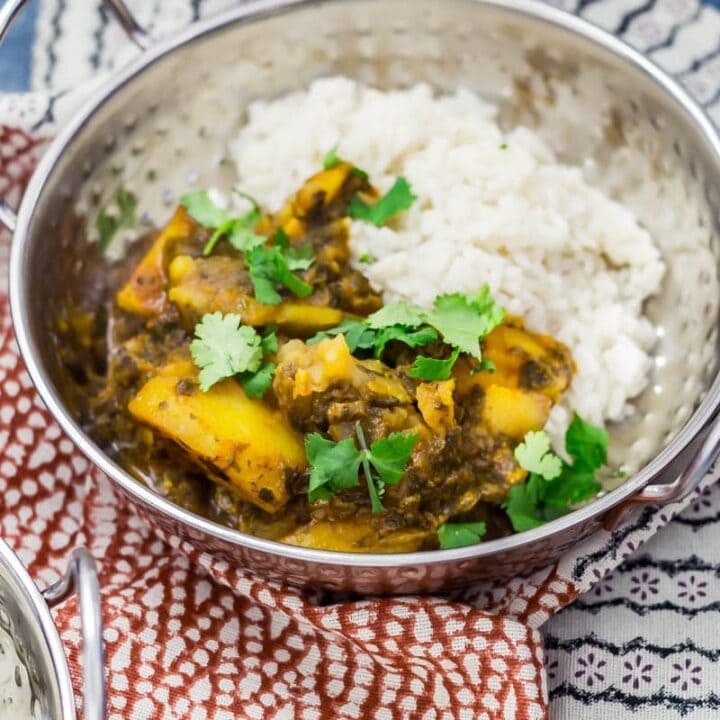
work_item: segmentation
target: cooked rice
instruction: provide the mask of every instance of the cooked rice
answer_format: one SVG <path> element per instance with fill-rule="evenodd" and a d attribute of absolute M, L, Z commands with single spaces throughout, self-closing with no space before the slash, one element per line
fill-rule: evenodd
<path fill-rule="evenodd" d="M 427 306 L 441 292 L 474 292 L 486 282 L 509 313 L 523 317 L 530 329 L 553 334 L 571 347 L 579 370 L 562 405 L 554 410 L 548 427 L 555 435 L 563 430 L 573 409 L 595 425 L 624 419 L 634 412 L 631 400 L 647 386 L 656 331 L 643 314 L 643 301 L 659 291 L 665 267 L 654 241 L 630 211 L 589 184 L 580 168 L 559 164 L 552 150 L 532 131 L 522 126 L 504 134 L 495 121 L 497 108 L 466 90 L 438 98 L 427 85 L 384 93 L 339 76 L 314 82 L 308 89 L 268 102 L 254 103 L 233 147 L 240 187 L 276 211 L 291 192 L 320 168 L 325 153 L 337 143 L 340 155 L 368 171 L 374 185 L 385 192 L 400 174 L 408 179 L 419 198 L 410 210 L 382 229 L 355 220 L 351 228 L 351 244 L 356 263 L 389 300 L 400 298 Z M 361 265 L 358 258 L 367 253 L 377 261 Z"/>

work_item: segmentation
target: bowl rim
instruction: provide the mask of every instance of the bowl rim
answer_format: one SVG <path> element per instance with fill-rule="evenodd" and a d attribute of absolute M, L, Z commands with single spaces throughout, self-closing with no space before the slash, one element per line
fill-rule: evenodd
<path fill-rule="evenodd" d="M 255 0 L 193 24 L 170 38 L 158 41 L 110 78 L 107 84 L 95 91 L 51 142 L 31 178 L 20 205 L 11 249 L 9 293 L 12 320 L 20 352 L 30 376 L 43 402 L 64 431 L 91 463 L 108 475 L 130 498 L 191 530 L 228 544 L 289 559 L 323 565 L 380 568 L 426 565 L 481 558 L 510 550 L 548 538 L 585 523 L 613 508 L 652 481 L 697 438 L 713 417 L 720 401 L 720 372 L 716 376 L 702 401 L 675 437 L 647 464 L 620 486 L 579 509 L 535 529 L 461 548 L 384 554 L 342 552 L 312 549 L 260 538 L 213 522 L 177 505 L 137 480 L 101 450 L 76 422 L 57 393 L 35 351 L 25 299 L 28 292 L 24 269 L 29 229 L 34 211 L 47 180 L 66 148 L 83 129 L 94 113 L 117 92 L 148 68 L 180 47 L 236 24 L 257 22 L 274 16 L 312 7 L 341 4 L 352 0 Z M 715 162 L 720 168 L 720 135 L 702 109 L 677 82 L 652 62 L 615 36 L 579 17 L 536 0 L 460 0 L 469 6 L 484 6 L 537 20 L 574 35 L 640 71 L 673 101 L 694 125 L 713 152 Z"/>

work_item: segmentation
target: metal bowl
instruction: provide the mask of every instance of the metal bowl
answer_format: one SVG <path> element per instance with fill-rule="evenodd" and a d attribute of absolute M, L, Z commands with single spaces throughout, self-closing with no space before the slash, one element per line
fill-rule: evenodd
<path fill-rule="evenodd" d="M 75 720 L 76 714 L 72 683 L 64 649 L 49 610 L 77 591 L 80 601 L 81 632 L 83 640 L 84 694 L 83 711 L 86 720 L 103 720 L 106 716 L 103 647 L 99 587 L 94 561 L 87 550 L 81 548 L 74 550 L 69 562 L 67 574 L 58 582 L 39 592 L 28 572 L 6 543 L 0 539 L 0 626 L 12 639 L 18 663 L 15 670 L 15 683 L 20 687 L 27 682 L 32 699 L 32 716 L 38 720 Z M 11 648 L 1 648 L 2 655 L 10 654 Z M 5 703 L 9 698 L 0 698 Z"/>
<path fill-rule="evenodd" d="M 673 501 L 689 491 L 705 473 L 718 452 L 720 428 L 712 423 L 719 401 L 717 350 L 720 183 L 720 142 L 710 122 L 677 84 L 624 43 L 575 17 L 532 0 L 350 0 L 254 2 L 198 24 L 172 38 L 153 45 L 118 0 L 108 2 L 143 53 L 116 75 L 64 128 L 47 151 L 29 185 L 16 218 L 6 205 L 1 216 L 14 230 L 10 277 L 13 318 L 20 349 L 41 397 L 68 435 L 151 525 L 226 560 L 288 583 L 369 593 L 432 591 L 481 579 L 508 576 L 551 561 L 575 543 L 613 521 L 629 503 Z M 151 218 L 159 225 L 169 215 L 168 194 L 176 196 L 193 180 L 199 186 L 232 184 L 232 174 L 221 160 L 250 100 L 273 97 L 335 72 L 386 88 L 410 85 L 422 79 L 442 92 L 464 85 L 498 104 L 502 124 L 527 124 L 542 134 L 565 162 L 583 165 L 594 182 L 632 208 L 660 245 L 668 267 L 662 293 L 645 308 L 660 328 L 650 389 L 639 398 L 636 417 L 611 430 L 611 455 L 638 469 L 623 485 L 583 508 L 535 530 L 457 550 L 381 555 L 316 551 L 263 540 L 215 524 L 178 507 L 141 484 L 102 451 L 82 429 L 66 398 L 72 379 L 58 359 L 51 332 L 62 297 L 82 278 L 84 241 L 63 229 L 80 226 L 123 185 L 138 194 Z"/>

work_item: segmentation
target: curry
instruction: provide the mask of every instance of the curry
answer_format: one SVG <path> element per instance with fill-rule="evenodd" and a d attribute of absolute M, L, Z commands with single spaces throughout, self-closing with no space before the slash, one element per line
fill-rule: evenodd
<path fill-rule="evenodd" d="M 83 380 L 82 415 L 93 438 L 140 480 L 187 509 L 243 532 L 291 544 L 337 551 L 400 552 L 451 546 L 507 534 L 514 530 L 505 510 L 512 489 L 525 487 L 528 477 L 543 471 L 525 463 L 517 449 L 544 428 L 551 410 L 570 384 L 575 367 L 569 349 L 554 338 L 528 331 L 519 318 L 506 316 L 484 287 L 474 296 L 449 295 L 438 298 L 433 310 L 387 302 L 350 260 L 350 218 L 387 222 L 381 211 L 401 212 L 414 198 L 400 182 L 384 198 L 355 166 L 332 157 L 326 168 L 306 181 L 278 214 L 263 214 L 253 200 L 247 215 L 235 217 L 210 202 L 207 193 L 186 196 L 164 229 L 141 242 L 112 272 L 121 281 L 104 304 L 102 318 L 69 305 L 62 330 L 75 339 L 62 358 Z"/>

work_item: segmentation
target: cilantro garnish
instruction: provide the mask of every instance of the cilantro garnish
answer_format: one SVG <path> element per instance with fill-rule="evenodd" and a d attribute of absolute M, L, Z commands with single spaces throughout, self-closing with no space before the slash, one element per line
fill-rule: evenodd
<path fill-rule="evenodd" d="M 447 380 L 450 376 L 454 365 L 459 355 L 460 350 L 456 348 L 448 359 L 438 359 L 426 357 L 421 355 L 416 358 L 412 367 L 408 373 L 409 376 L 429 381 L 440 381 Z"/>
<path fill-rule="evenodd" d="M 467 546 L 478 543 L 486 533 L 486 524 L 483 522 L 468 522 L 466 523 L 446 523 L 439 527 L 437 533 L 441 549 L 449 549 Z"/>
<path fill-rule="evenodd" d="M 573 460 L 572 464 L 566 463 L 550 451 L 550 443 L 546 433 L 542 432 L 527 433 L 524 441 L 516 448 L 515 455 L 521 467 L 531 472 L 526 484 L 511 487 L 504 507 L 516 531 L 528 530 L 565 514 L 571 510 L 573 505 L 589 499 L 602 488 L 595 476 L 597 470 L 606 462 L 608 438 L 607 432 L 601 428 L 593 427 L 576 414 L 565 435 L 565 448 Z"/>
<path fill-rule="evenodd" d="M 472 295 L 457 293 L 441 295 L 436 298 L 433 308 L 427 315 L 427 322 L 439 331 L 445 342 L 480 360 L 481 356 L 479 340 L 488 334 L 496 327 L 504 322 L 505 310 L 495 302 L 491 295 L 489 288 L 486 284 L 479 293 Z"/>
<path fill-rule="evenodd" d="M 293 271 L 307 269 L 314 261 L 312 245 L 308 243 L 299 247 L 292 247 L 286 233 L 280 228 L 273 237 L 273 246 L 265 247 L 266 237 L 255 233 L 254 229 L 261 217 L 259 205 L 252 197 L 239 191 L 234 191 L 253 205 L 247 213 L 239 217 L 233 217 L 226 211 L 214 205 L 206 189 L 182 196 L 181 202 L 189 214 L 201 225 L 216 229 L 202 250 L 205 257 L 211 253 L 221 238 L 226 237 L 232 246 L 245 254 L 245 260 L 255 292 L 255 297 L 259 302 L 267 304 L 278 304 L 283 300 L 277 291 L 278 287 L 285 287 L 298 297 L 306 297 L 312 293 L 312 286 L 302 281 Z"/>
<path fill-rule="evenodd" d="M 535 432 L 528 432 L 525 436 L 524 441 L 515 448 L 514 455 L 518 463 L 524 470 L 539 475 L 546 480 L 551 480 L 557 477 L 562 472 L 562 460 L 552 452 L 550 439 L 546 432 L 542 431 Z"/>
<path fill-rule="evenodd" d="M 336 443 L 323 437 L 317 433 L 312 433 L 306 437 L 305 442 L 306 455 L 311 468 L 308 492 L 309 501 L 314 502 L 319 499 L 329 499 L 335 491 L 357 486 L 359 482 L 358 473 L 362 457 L 358 451 L 352 438 L 348 438 Z"/>
<path fill-rule="evenodd" d="M 374 263 L 377 259 L 376 257 L 369 253 L 363 253 L 359 258 L 359 262 L 365 264 L 370 264 Z"/>
<path fill-rule="evenodd" d="M 482 371 L 486 371 L 490 373 L 494 373 L 497 369 L 495 363 L 491 359 L 487 358 L 483 358 L 475 367 L 470 370 L 470 375 L 474 375 Z"/>
<path fill-rule="evenodd" d="M 418 327 L 426 323 L 427 312 L 420 307 L 403 301 L 389 302 L 366 319 L 369 327 L 376 329 L 397 325 L 406 326 L 410 328 Z"/>
<path fill-rule="evenodd" d="M 219 241 L 225 236 L 235 249 L 245 252 L 264 243 L 266 238 L 255 233 L 254 229 L 261 217 L 259 205 L 251 196 L 236 190 L 234 192 L 251 203 L 251 209 L 243 215 L 238 217 L 233 217 L 225 210 L 215 205 L 209 195 L 208 190 L 202 190 L 184 195 L 180 199 L 181 204 L 195 221 L 204 227 L 216 229 L 202 250 L 205 256 L 210 255 Z"/>
<path fill-rule="evenodd" d="M 338 154 L 339 145 L 335 144 L 325 155 L 323 161 L 323 168 L 327 170 L 331 169 L 345 162 Z M 367 172 L 358 167 L 353 165 L 352 172 L 354 174 L 366 181 L 370 178 Z"/>
<path fill-rule="evenodd" d="M 132 228 L 136 226 L 137 197 L 128 191 L 121 188 L 116 192 L 115 201 L 118 211 L 117 213 L 108 213 L 104 207 L 100 209 L 96 218 L 95 227 L 98 233 L 98 240 L 101 251 L 105 252 L 109 247 L 113 239 L 119 230 Z"/>
<path fill-rule="evenodd" d="M 385 222 L 399 213 L 410 208 L 417 198 L 412 192 L 411 187 L 406 178 L 399 177 L 389 191 L 374 204 L 370 206 L 357 196 L 353 197 L 348 207 L 348 216 L 354 219 L 364 220 L 378 227 L 382 226 Z"/>
<path fill-rule="evenodd" d="M 360 449 L 356 447 L 354 439 L 348 438 L 336 443 L 326 439 L 317 433 L 308 435 L 305 441 L 306 455 L 311 468 L 309 487 L 309 502 L 319 499 L 329 499 L 337 491 L 359 485 L 359 469 L 362 464 L 370 496 L 372 512 L 380 512 L 384 510 L 381 499 L 387 484 L 397 484 L 402 477 L 414 446 L 419 439 L 418 435 L 395 432 L 374 442 L 368 448 L 360 422 L 355 425 L 356 436 Z"/>
<path fill-rule="evenodd" d="M 270 386 L 275 368 L 273 363 L 263 363 L 263 356 L 277 351 L 277 341 L 274 330 L 261 337 L 254 328 L 242 325 L 239 315 L 216 313 L 206 314 L 195 328 L 195 338 L 189 347 L 193 360 L 200 370 L 199 378 L 201 390 L 205 392 L 218 382 L 226 378 L 238 375 L 248 396 L 252 398 L 262 397 Z"/>
<path fill-rule="evenodd" d="M 324 157 L 323 162 L 323 168 L 327 170 L 331 169 L 341 164 L 343 161 L 339 156 L 337 152 L 340 145 L 336 144 L 328 151 Z"/>
<path fill-rule="evenodd" d="M 360 321 L 345 319 L 339 326 L 318 333 L 306 342 L 311 345 L 315 344 L 324 339 L 342 334 L 351 353 L 367 351 L 377 358 L 381 356 L 389 342 L 394 341 L 401 342 L 411 347 L 419 347 L 436 341 L 438 336 L 435 330 L 427 326 L 416 329 L 401 325 L 391 325 L 377 329 L 371 328 L 366 321 Z"/>
<path fill-rule="evenodd" d="M 339 326 L 319 332 L 307 340 L 307 345 L 313 345 L 325 339 L 331 338 L 339 335 L 343 335 L 350 352 L 354 353 L 358 350 L 371 350 L 374 346 L 376 334 L 365 322 L 348 319 L 344 319 Z"/>
<path fill-rule="evenodd" d="M 283 300 L 276 288 L 285 287 L 298 297 L 305 298 L 313 292 L 313 287 L 294 274 L 290 266 L 298 267 L 297 259 L 289 258 L 283 248 L 278 246 L 268 247 L 257 246 L 247 251 L 245 255 L 245 259 L 254 289 L 256 299 L 262 303 L 274 305 L 278 304 Z M 306 260 L 302 258 L 301 266 L 307 267 Z"/>
<path fill-rule="evenodd" d="M 488 287 L 484 286 L 476 295 L 450 294 L 438 296 L 432 309 L 428 311 L 416 305 L 401 301 L 390 302 L 363 321 L 346 320 L 337 327 L 317 334 L 307 342 L 313 344 L 325 338 L 343 334 L 351 352 L 369 350 L 379 359 L 388 343 L 394 340 L 404 343 L 411 347 L 420 347 L 436 341 L 441 335 L 444 342 L 453 346 L 453 354 L 446 360 L 438 360 L 421 356 L 417 358 L 409 374 L 414 377 L 430 380 L 447 379 L 460 353 L 465 352 L 481 360 L 480 341 L 483 337 L 504 321 L 504 309 L 493 300 Z M 496 369 L 489 360 L 481 369 Z"/>

